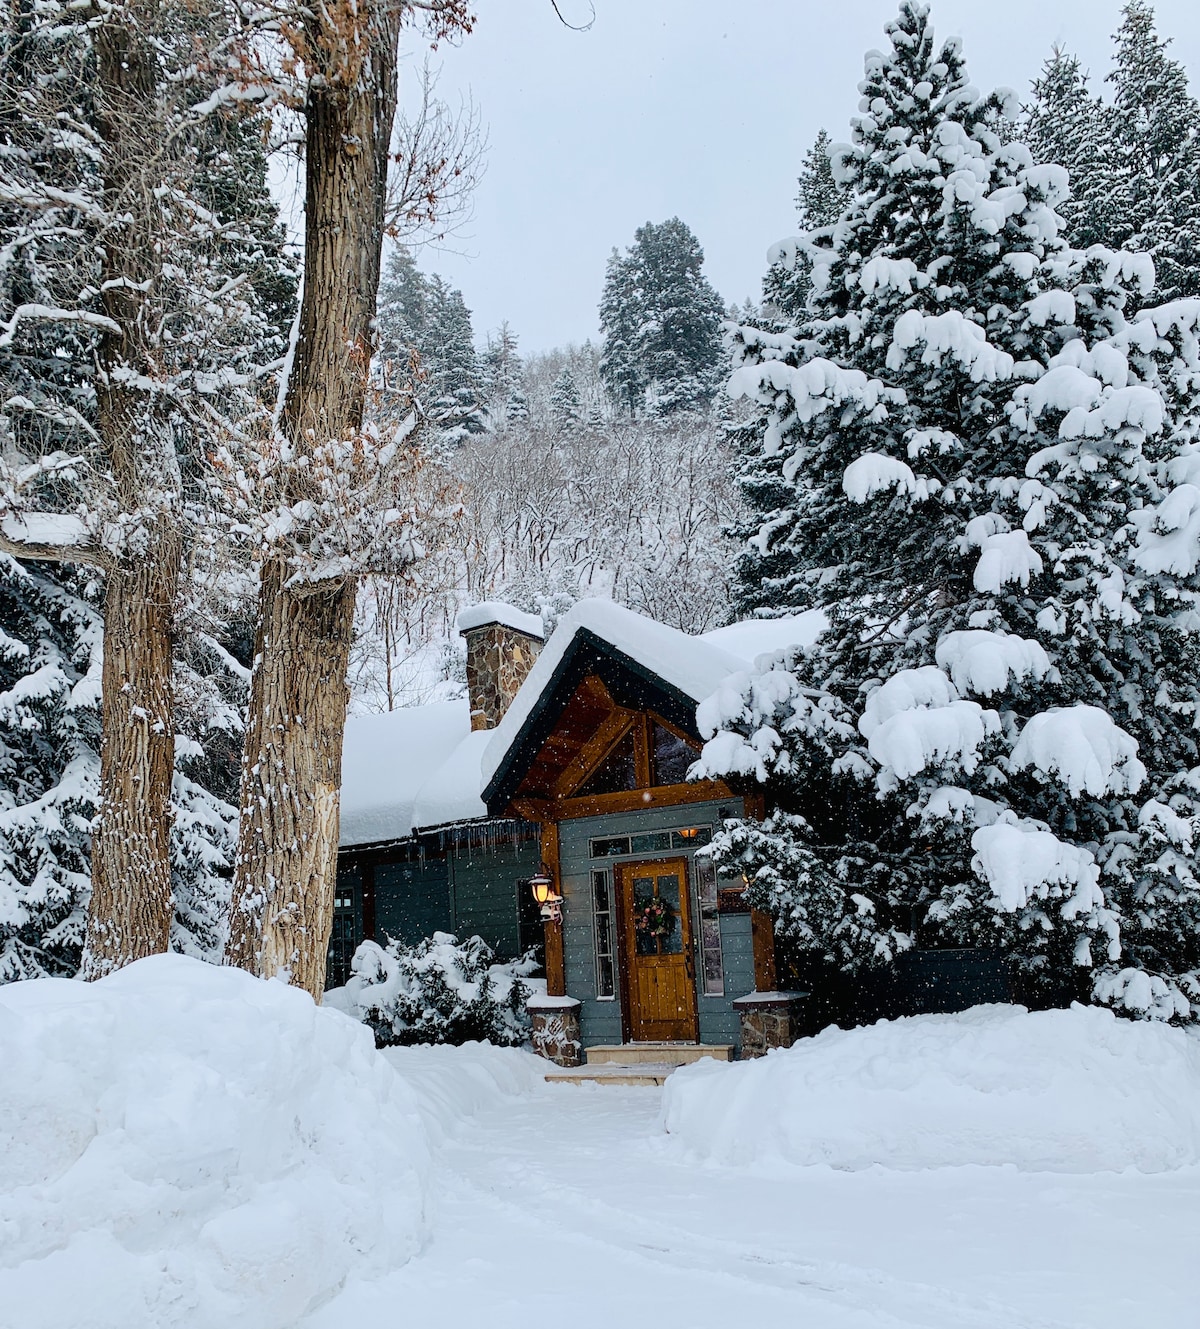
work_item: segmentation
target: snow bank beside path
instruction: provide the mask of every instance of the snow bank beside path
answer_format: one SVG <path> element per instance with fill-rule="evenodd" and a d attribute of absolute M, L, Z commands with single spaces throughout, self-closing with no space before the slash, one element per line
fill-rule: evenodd
<path fill-rule="evenodd" d="M 319 1009 L 300 991 L 173 955 L 146 959 L 96 984 L 44 979 L 0 988 L 0 1323 L 27 1329 L 283 1329 L 335 1294 L 345 1280 L 378 1275 L 405 1263 L 421 1242 L 429 1148 L 414 1093 L 375 1051 L 370 1032 L 337 1012 Z"/>
<path fill-rule="evenodd" d="M 706 1060 L 674 1073 L 665 1084 L 661 1122 L 689 1151 L 723 1164 L 824 1164 L 851 1171 L 870 1167 L 917 1169 L 973 1164 L 1014 1166 L 1022 1170 L 1083 1173 L 1133 1168 L 1153 1173 L 1200 1162 L 1200 1037 L 1162 1024 L 1126 1022 L 1097 1007 L 1033 1013 L 1011 1006 L 982 1006 L 960 1014 L 910 1017 L 846 1032 L 835 1028 L 763 1059 L 729 1065 Z"/>

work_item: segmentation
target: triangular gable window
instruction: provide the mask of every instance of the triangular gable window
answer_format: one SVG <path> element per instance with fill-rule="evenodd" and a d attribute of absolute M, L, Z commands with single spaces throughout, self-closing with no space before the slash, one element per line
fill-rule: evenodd
<path fill-rule="evenodd" d="M 657 786 L 685 783 L 688 770 L 699 755 L 691 745 L 661 724 L 652 722 L 652 744 L 653 784 Z"/>
<path fill-rule="evenodd" d="M 637 777 L 634 732 L 630 728 L 577 791 L 578 796 L 590 796 L 635 790 L 638 786 Z"/>

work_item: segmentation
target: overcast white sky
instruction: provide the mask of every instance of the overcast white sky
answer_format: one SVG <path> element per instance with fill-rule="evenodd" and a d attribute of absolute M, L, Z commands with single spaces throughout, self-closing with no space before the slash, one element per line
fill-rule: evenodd
<path fill-rule="evenodd" d="M 477 0 L 478 27 L 460 46 L 440 48 L 441 94 L 451 101 L 470 93 L 487 127 L 490 144 L 485 178 L 477 191 L 473 221 L 448 251 L 424 250 L 419 261 L 461 287 L 480 339 L 507 317 L 527 353 L 597 336 L 596 315 L 606 257 L 614 246 L 628 246 L 638 225 L 678 215 L 692 227 L 705 250 L 707 275 L 726 301 L 757 294 L 768 244 L 794 230 L 795 179 L 803 154 L 822 125 L 838 140 L 847 138 L 865 50 L 884 45 L 883 25 L 896 11 L 896 0 L 595 0 L 596 20 L 588 32 L 569 31 L 557 20 L 549 0 Z M 1097 84 L 1107 72 L 1121 0 L 932 0 L 937 35 L 961 35 L 972 79 L 982 88 L 1007 85 L 1023 92 L 1055 42 L 1082 55 Z M 1174 38 L 1173 52 L 1190 70 L 1194 92 L 1200 93 L 1200 0 L 1158 0 L 1158 30 Z M 558 0 L 566 18 L 587 21 L 587 0 Z"/>

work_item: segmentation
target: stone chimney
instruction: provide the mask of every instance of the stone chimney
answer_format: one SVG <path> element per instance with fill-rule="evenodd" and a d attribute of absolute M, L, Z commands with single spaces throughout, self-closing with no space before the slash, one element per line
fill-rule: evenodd
<path fill-rule="evenodd" d="M 545 643 L 541 617 L 522 612 L 503 602 L 484 602 L 461 611 L 456 622 L 467 645 L 466 669 L 472 731 L 495 728 L 507 710 Z"/>

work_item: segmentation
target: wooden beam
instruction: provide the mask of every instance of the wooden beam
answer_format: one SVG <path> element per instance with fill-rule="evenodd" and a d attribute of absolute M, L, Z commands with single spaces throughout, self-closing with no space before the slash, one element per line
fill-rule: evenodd
<path fill-rule="evenodd" d="M 511 800 L 506 811 L 507 815 L 514 816 L 530 822 L 551 822 L 555 819 L 556 811 L 554 804 L 548 800 L 522 795 Z"/>
<path fill-rule="evenodd" d="M 552 792 L 556 798 L 569 797 L 603 761 L 626 733 L 633 718 L 630 713 L 615 707 L 591 737 L 579 749 L 554 784 Z"/>
<path fill-rule="evenodd" d="M 585 797 L 566 798 L 559 800 L 556 806 L 556 815 L 559 820 L 677 805 L 687 805 L 701 802 L 727 800 L 734 797 L 729 787 L 720 781 L 699 781 L 688 783 Z"/>
<path fill-rule="evenodd" d="M 648 789 L 652 784 L 652 777 L 648 717 L 643 711 L 637 715 L 633 723 L 634 745 L 634 760 L 637 786 L 642 789 Z"/>
<path fill-rule="evenodd" d="M 607 708 L 615 705 L 612 697 L 603 681 L 596 674 L 589 674 L 584 678 L 577 691 L 592 699 L 601 706 Z"/>
<path fill-rule="evenodd" d="M 544 922 L 545 964 L 548 996 L 566 996 L 565 969 L 565 952 L 562 920 L 548 920 Z M 557 822 L 549 821 L 541 824 L 541 846 L 542 862 L 549 870 L 554 880 L 556 893 L 561 894 L 561 873 L 559 857 L 559 839 Z"/>
<path fill-rule="evenodd" d="M 752 943 L 756 992 L 771 992 L 776 990 L 777 979 L 776 974 L 775 945 L 773 923 L 770 915 L 761 910 L 751 909 Z"/>
<path fill-rule="evenodd" d="M 699 755 L 701 750 L 701 746 L 693 735 L 689 734 L 670 721 L 665 718 L 655 711 L 648 712 L 651 720 L 673 734 Z"/>

